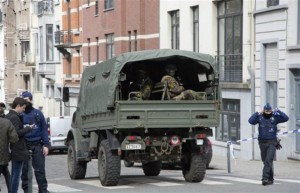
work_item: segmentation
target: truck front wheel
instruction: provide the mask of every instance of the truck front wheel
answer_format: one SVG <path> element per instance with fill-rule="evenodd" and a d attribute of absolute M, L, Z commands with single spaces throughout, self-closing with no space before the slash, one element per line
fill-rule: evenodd
<path fill-rule="evenodd" d="M 87 165 L 87 162 L 80 162 L 76 160 L 76 152 L 75 147 L 74 140 L 72 140 L 69 142 L 68 151 L 68 155 L 67 159 L 68 163 L 68 169 L 69 175 L 71 179 L 81 179 L 85 178 Z"/>
<path fill-rule="evenodd" d="M 118 183 L 120 176 L 121 166 L 121 162 L 120 158 L 117 154 L 113 154 L 113 153 L 110 149 L 108 140 L 103 140 L 100 145 L 98 153 L 98 170 L 100 181 L 103 186 L 116 186 Z"/>
<path fill-rule="evenodd" d="M 201 156 L 202 155 L 193 154 L 195 155 L 187 155 L 187 154 L 183 156 L 182 161 L 182 170 L 185 181 L 190 182 L 200 182 L 204 179 L 206 171 L 206 165 L 204 161 Z"/>
<path fill-rule="evenodd" d="M 158 176 L 160 173 L 162 165 L 161 161 L 153 161 L 149 162 L 143 162 L 142 165 L 143 170 L 145 175 L 148 176 Z"/>

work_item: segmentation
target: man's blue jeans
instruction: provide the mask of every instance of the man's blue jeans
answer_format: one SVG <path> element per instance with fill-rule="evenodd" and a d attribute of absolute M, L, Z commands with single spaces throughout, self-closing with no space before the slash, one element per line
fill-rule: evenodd
<path fill-rule="evenodd" d="M 23 164 L 25 162 L 21 161 L 12 161 L 11 179 L 11 193 L 17 193 L 18 191 L 19 183 L 22 170 Z"/>

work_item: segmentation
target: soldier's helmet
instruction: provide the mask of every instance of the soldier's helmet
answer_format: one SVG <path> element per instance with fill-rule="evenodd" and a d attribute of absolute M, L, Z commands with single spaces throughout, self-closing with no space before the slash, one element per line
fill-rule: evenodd
<path fill-rule="evenodd" d="M 173 64 L 167 64 L 165 68 L 166 73 L 171 76 L 173 76 L 171 77 L 175 76 L 175 71 L 176 73 L 177 67 Z"/>

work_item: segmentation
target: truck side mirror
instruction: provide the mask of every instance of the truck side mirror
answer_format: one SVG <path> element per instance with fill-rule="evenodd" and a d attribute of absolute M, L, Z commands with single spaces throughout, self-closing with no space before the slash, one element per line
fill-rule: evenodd
<path fill-rule="evenodd" d="M 63 87 L 63 102 L 68 102 L 69 100 L 69 87 Z"/>

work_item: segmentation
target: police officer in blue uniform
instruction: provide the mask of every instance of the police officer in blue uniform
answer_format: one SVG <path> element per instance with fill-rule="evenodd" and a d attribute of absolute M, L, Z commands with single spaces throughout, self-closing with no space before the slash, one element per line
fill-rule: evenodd
<path fill-rule="evenodd" d="M 263 170 L 262 181 L 262 185 L 268 185 L 273 184 L 274 179 L 273 162 L 275 154 L 276 149 L 281 147 L 277 139 L 277 124 L 289 121 L 289 118 L 285 113 L 277 109 L 273 111 L 271 106 L 268 102 L 264 107 L 263 111 L 261 113 L 257 112 L 252 115 L 249 119 L 248 122 L 253 125 L 259 124 L 258 129 L 259 133 L 258 137 L 259 145 L 261 152 L 261 158 L 264 165 Z"/>
<path fill-rule="evenodd" d="M 28 148 L 32 153 L 32 165 L 37 183 L 38 187 L 38 193 L 50 193 L 47 189 L 48 185 L 46 177 L 45 166 L 45 158 L 48 154 L 50 145 L 48 138 L 48 130 L 46 122 L 43 114 L 40 110 L 36 109 L 32 106 L 32 94 L 27 91 L 22 92 L 22 96 L 27 102 L 25 110 L 23 117 L 24 125 L 28 124 L 33 126 L 32 131 L 25 135 L 26 143 Z M 22 188 L 24 191 L 24 193 L 28 193 L 30 188 L 31 188 L 29 183 L 28 172 L 29 168 L 28 167 L 28 161 L 24 163 L 21 177 L 22 181 Z"/>

